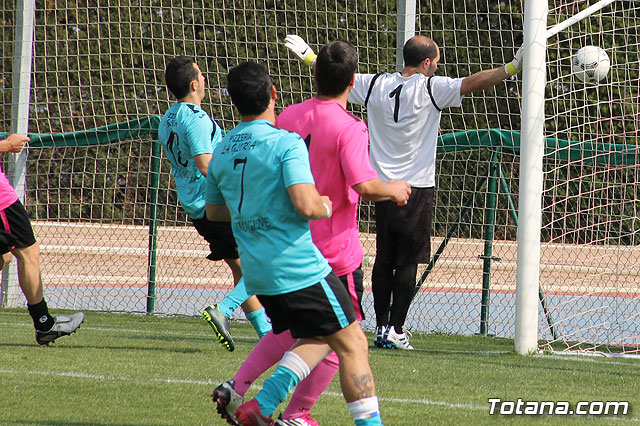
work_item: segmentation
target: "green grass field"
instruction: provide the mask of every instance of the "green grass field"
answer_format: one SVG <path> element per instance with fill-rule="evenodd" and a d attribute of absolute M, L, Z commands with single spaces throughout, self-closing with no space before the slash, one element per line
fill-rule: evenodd
<path fill-rule="evenodd" d="M 83 327 L 74 335 L 60 339 L 49 347 L 39 347 L 35 342 L 30 318 L 25 309 L 0 309 L 0 425 L 45 425 L 68 426 L 101 425 L 134 426 L 178 425 L 223 425 L 210 398 L 211 391 L 219 383 L 232 377 L 258 339 L 246 323 L 232 323 L 237 345 L 236 352 L 229 353 L 216 343 L 207 325 L 199 318 L 158 317 L 88 312 Z M 513 352 L 513 341 L 506 339 L 433 335 L 414 335 L 411 343 L 417 348 L 412 353 L 371 348 L 370 355 L 385 425 L 476 425 L 500 423 L 521 424 L 637 424 L 640 420 L 635 408 L 640 407 L 640 361 L 632 359 L 589 357 L 520 356 Z M 624 416 L 541 416 L 489 415 L 489 397 L 508 401 L 570 401 L 573 405 L 578 401 L 630 401 L 630 413 Z M 352 423 L 336 379 L 311 412 L 321 425 L 348 425 Z M 252 397 L 259 389 L 264 375 L 248 393 Z"/>

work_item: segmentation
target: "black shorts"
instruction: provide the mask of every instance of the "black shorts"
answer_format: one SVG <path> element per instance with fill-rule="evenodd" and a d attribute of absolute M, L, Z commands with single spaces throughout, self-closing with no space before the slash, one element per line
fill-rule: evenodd
<path fill-rule="evenodd" d="M 293 338 L 308 338 L 318 336 L 327 336 L 339 331 L 356 321 L 353 304 L 345 287 L 335 273 L 331 272 L 325 279 L 309 287 L 293 292 L 270 296 L 257 295 L 271 321 L 274 334 L 278 334 L 289 329 Z"/>
<path fill-rule="evenodd" d="M 398 206 L 395 202 L 389 201 L 375 202 L 376 228 L 376 261 L 396 267 L 419 263 L 428 263 L 430 259 L 430 245 L 434 199 L 434 188 L 413 188 L 407 206 Z"/>
<path fill-rule="evenodd" d="M 361 321 L 365 319 L 365 313 L 362 307 L 363 285 L 363 272 L 360 265 L 357 269 L 350 273 L 345 275 L 339 276 L 339 278 L 347 290 L 351 299 L 352 304 L 354 308 L 357 320 Z"/>
<path fill-rule="evenodd" d="M 23 204 L 19 200 L 0 212 L 0 254 L 5 254 L 16 248 L 24 248 L 32 246 L 36 241 L 31 223 Z"/>
<path fill-rule="evenodd" d="M 232 230 L 230 222 L 216 222 L 210 221 L 205 217 L 200 219 L 191 219 L 192 222 L 198 233 L 208 242 L 211 253 L 206 258 L 210 260 L 235 259 L 239 259 L 238 248 Z"/>

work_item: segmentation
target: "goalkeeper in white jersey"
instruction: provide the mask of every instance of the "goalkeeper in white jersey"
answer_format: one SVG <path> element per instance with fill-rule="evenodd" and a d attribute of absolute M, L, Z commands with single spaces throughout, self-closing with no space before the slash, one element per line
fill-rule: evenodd
<path fill-rule="evenodd" d="M 389 201 L 376 202 L 376 258 L 372 275 L 372 288 L 376 318 L 376 335 L 374 343 L 377 347 L 413 349 L 404 330 L 404 323 L 414 294 L 418 263 L 429 263 L 435 174 L 436 148 L 442 109 L 461 106 L 462 95 L 492 87 L 520 71 L 522 50 L 518 51 L 513 61 L 493 69 L 481 71 L 465 78 L 454 78 L 435 76 L 440 56 L 439 46 L 427 36 L 414 36 L 403 47 L 404 68 L 401 72 L 376 74 L 356 74 L 354 85 L 348 97 L 349 102 L 362 105 L 367 109 L 370 140 L 370 156 L 373 167 L 382 181 L 405 180 L 413 187 L 407 206 L 401 206 Z M 285 45 L 309 66 L 316 56 L 303 39 L 295 35 L 288 35 Z"/>

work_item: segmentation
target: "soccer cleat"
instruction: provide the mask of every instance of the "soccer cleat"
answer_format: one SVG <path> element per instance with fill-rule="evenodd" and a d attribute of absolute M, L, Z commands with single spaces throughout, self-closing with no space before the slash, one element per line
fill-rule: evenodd
<path fill-rule="evenodd" d="M 243 404 L 244 398 L 235 391 L 235 380 L 229 380 L 216 387 L 211 395 L 213 402 L 217 404 L 217 411 L 223 419 L 227 421 L 230 425 L 238 426 L 238 425 L 235 415 L 236 410 Z"/>
<path fill-rule="evenodd" d="M 36 330 L 35 337 L 38 344 L 43 345 L 48 345 L 60 337 L 69 335 L 77 330 L 84 320 L 84 313 L 80 312 L 67 316 L 59 315 L 54 317 L 54 324 L 50 330 L 44 331 Z"/>
<path fill-rule="evenodd" d="M 275 426 L 319 426 L 319 423 L 309 415 L 309 412 L 304 415 L 293 419 L 286 420 L 282 419 L 282 413 L 275 422 Z"/>
<path fill-rule="evenodd" d="M 387 347 L 391 348 L 407 350 L 413 350 L 414 348 L 409 342 L 410 333 L 396 333 L 396 332 L 393 326 L 387 326 L 383 337 L 383 341 Z"/>
<path fill-rule="evenodd" d="M 235 416 L 239 425 L 244 426 L 275 426 L 274 421 L 270 417 L 266 417 L 261 413 L 257 399 L 252 399 L 245 403 L 238 408 L 235 413 Z"/>
<path fill-rule="evenodd" d="M 232 352 L 235 348 L 233 340 L 230 333 L 228 318 L 218 309 L 217 305 L 211 305 L 204 310 L 202 315 L 205 321 L 210 325 L 214 332 L 219 343 L 229 351 Z"/>
<path fill-rule="evenodd" d="M 385 348 L 385 345 L 383 341 L 383 334 L 385 329 L 386 328 L 382 326 L 378 326 L 377 328 L 376 326 L 376 332 L 374 342 L 374 346 L 378 348 Z"/>

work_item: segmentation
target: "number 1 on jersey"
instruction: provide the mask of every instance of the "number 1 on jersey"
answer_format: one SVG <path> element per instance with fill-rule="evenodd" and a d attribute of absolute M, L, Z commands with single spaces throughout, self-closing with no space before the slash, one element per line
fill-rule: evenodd
<path fill-rule="evenodd" d="M 397 124 L 398 121 L 398 117 L 400 104 L 400 95 L 402 90 L 403 84 L 399 84 L 393 91 L 389 93 L 389 98 L 395 97 L 394 116 L 394 120 Z"/>

